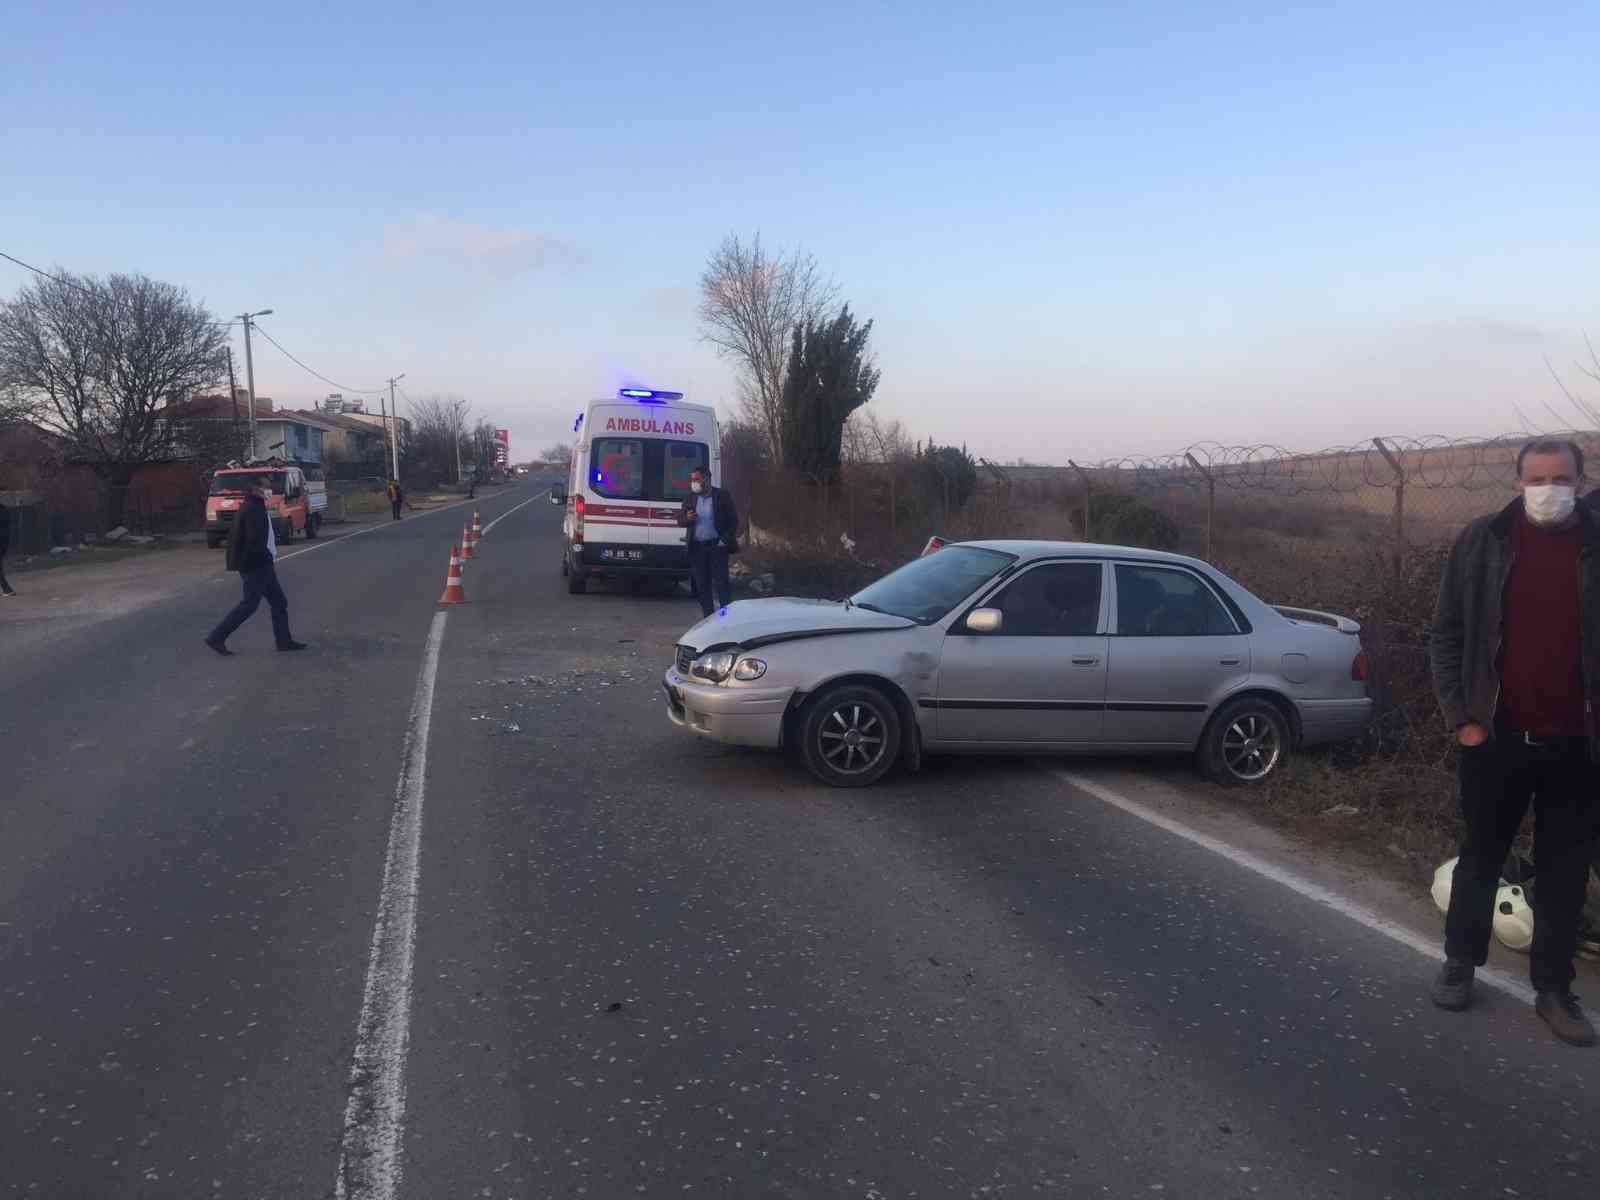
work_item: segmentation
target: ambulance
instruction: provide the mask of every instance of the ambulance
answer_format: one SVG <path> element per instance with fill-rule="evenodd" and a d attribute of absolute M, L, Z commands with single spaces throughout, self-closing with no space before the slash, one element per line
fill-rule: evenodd
<path fill-rule="evenodd" d="M 686 530 L 678 521 L 684 500 L 691 495 L 690 474 L 698 468 L 714 486 L 720 486 L 720 438 L 714 408 L 684 403 L 682 393 L 641 388 L 622 388 L 616 399 L 595 401 L 577 419 L 569 480 L 552 486 L 551 502 L 565 508 L 561 570 L 570 593 L 583 594 L 590 578 L 656 577 L 674 581 L 689 578 Z"/>

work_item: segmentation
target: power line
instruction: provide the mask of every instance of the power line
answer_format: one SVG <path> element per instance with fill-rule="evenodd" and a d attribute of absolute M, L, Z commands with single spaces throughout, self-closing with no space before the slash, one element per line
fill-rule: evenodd
<path fill-rule="evenodd" d="M 0 257 L 42 277 L 88 292 L 91 290 L 74 280 L 56 275 L 36 267 L 24 261 L 4 252 L 0 252 Z"/>
<path fill-rule="evenodd" d="M 69 277 L 60 276 L 36 267 L 5 252 L 0 252 L 0 257 L 17 265 L 39 276 L 65 285 L 90 295 L 96 295 L 94 290 Z M 218 327 L 230 327 L 238 325 L 238 321 L 214 321 L 209 324 Z"/>
<path fill-rule="evenodd" d="M 311 368 L 288 351 L 269 334 L 258 322 L 254 322 L 253 327 L 263 337 L 289 359 L 308 373 L 342 392 L 348 392 L 358 394 L 377 394 L 385 389 L 380 388 L 372 389 L 361 389 L 347 386 L 333 380 Z"/>

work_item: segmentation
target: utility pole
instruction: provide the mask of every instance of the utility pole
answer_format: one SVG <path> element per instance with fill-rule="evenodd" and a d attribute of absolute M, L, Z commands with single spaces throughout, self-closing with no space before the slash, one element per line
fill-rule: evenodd
<path fill-rule="evenodd" d="M 230 385 L 230 401 L 232 406 L 234 435 L 237 439 L 239 420 L 239 411 L 238 407 L 236 381 L 231 346 L 231 342 L 227 347 L 228 372 Z"/>
<path fill-rule="evenodd" d="M 395 394 L 397 381 L 405 377 L 405 372 L 388 380 L 390 392 L 389 403 L 389 410 L 395 422 L 393 438 L 391 442 L 392 468 L 392 477 L 398 482 L 398 409 Z M 385 415 L 385 426 L 387 435 L 389 417 Z"/>
<path fill-rule="evenodd" d="M 243 323 L 247 376 L 249 432 L 249 446 L 247 461 L 256 458 L 256 416 L 253 374 L 253 363 L 250 336 L 251 325 L 253 318 L 265 315 L 272 315 L 273 310 L 269 310 L 240 314 L 239 319 Z"/>
<path fill-rule="evenodd" d="M 389 422 L 387 404 L 380 390 L 380 411 L 382 418 L 382 429 L 385 445 L 384 449 L 386 458 L 389 454 Z M 397 481 L 397 477 L 391 473 L 391 480 Z"/>
<path fill-rule="evenodd" d="M 458 486 L 461 481 L 462 475 L 461 454 L 460 450 L 461 430 L 461 414 L 459 406 L 455 414 L 454 433 L 453 440 L 455 444 L 456 470 L 456 482 Z"/>

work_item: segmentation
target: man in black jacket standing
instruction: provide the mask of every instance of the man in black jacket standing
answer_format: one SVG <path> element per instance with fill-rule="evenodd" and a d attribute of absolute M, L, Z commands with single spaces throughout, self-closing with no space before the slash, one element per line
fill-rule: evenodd
<path fill-rule="evenodd" d="M 731 587 L 729 575 L 729 555 L 738 552 L 738 516 L 731 494 L 710 484 L 701 470 L 694 470 L 690 477 L 691 495 L 685 499 L 679 520 L 687 529 L 687 545 L 691 574 L 703 615 L 708 617 L 718 605 L 725 607 L 731 602 Z"/>
<path fill-rule="evenodd" d="M 259 481 L 258 490 L 247 495 L 230 531 L 227 547 L 227 570 L 239 572 L 243 589 L 242 599 L 205 639 L 205 644 L 221 656 L 230 656 L 233 652 L 226 647 L 226 638 L 255 613 L 264 598 L 269 604 L 275 643 L 280 652 L 304 650 L 307 644 L 293 640 L 289 626 L 287 600 L 275 573 L 275 562 L 277 554 L 275 533 L 266 509 L 265 497 L 271 493 L 271 482 L 264 478 Z"/>
<path fill-rule="evenodd" d="M 1446 923 L 1445 963 L 1431 991 L 1435 1005 L 1453 1011 L 1469 1007 L 1475 968 L 1486 962 L 1501 868 L 1531 802 L 1535 813 L 1534 934 L 1529 962 L 1537 1013 L 1565 1043 L 1594 1045 L 1596 1033 L 1570 986 L 1600 799 L 1600 734 L 1593 709 L 1600 700 L 1600 519 L 1574 501 L 1584 478 L 1582 449 L 1570 442 L 1538 440 L 1522 447 L 1517 460 L 1519 497 L 1498 514 L 1476 520 L 1456 539 L 1442 579 L 1431 635 L 1431 667 L 1441 710 L 1460 747 L 1459 796 L 1467 832 L 1453 876 Z"/>

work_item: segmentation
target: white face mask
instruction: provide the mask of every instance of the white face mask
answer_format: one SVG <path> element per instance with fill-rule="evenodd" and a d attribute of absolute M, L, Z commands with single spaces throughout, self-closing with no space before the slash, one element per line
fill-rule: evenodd
<path fill-rule="evenodd" d="M 695 494 L 699 494 L 703 492 L 704 486 L 702 482 L 698 481 L 691 481 L 691 489 Z"/>
<path fill-rule="evenodd" d="M 1542 526 L 1557 525 L 1567 520 L 1574 513 L 1576 498 L 1576 488 L 1570 485 L 1553 484 L 1549 485 L 1529 485 L 1523 491 L 1526 515 L 1534 524 Z"/>

